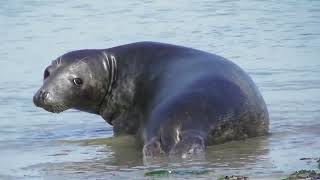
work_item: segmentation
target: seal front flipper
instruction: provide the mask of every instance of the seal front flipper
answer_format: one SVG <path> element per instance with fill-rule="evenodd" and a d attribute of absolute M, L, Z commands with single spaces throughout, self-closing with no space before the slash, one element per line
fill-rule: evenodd
<path fill-rule="evenodd" d="M 179 157 L 186 158 L 191 157 L 197 155 L 203 155 L 205 147 L 205 141 L 203 136 L 202 133 L 198 132 L 194 130 L 190 130 L 188 131 L 182 132 L 181 139 L 170 151 L 169 154 L 170 157 Z"/>
<path fill-rule="evenodd" d="M 201 98 L 192 92 L 187 94 L 183 93 L 176 96 L 165 99 L 154 108 L 146 124 L 144 135 L 145 142 L 144 155 L 149 157 L 148 150 L 154 147 L 152 140 L 157 139 L 160 143 L 160 147 L 165 154 L 182 158 L 195 155 L 203 152 L 205 145 L 205 139 L 209 130 L 210 125 L 205 116 L 201 116 L 203 108 L 203 106 L 199 106 L 200 101 L 204 102 Z"/>
<path fill-rule="evenodd" d="M 143 154 L 144 158 L 152 157 L 160 155 L 162 152 L 163 154 L 163 150 L 162 150 L 160 142 L 158 138 L 155 137 L 153 138 L 144 145 L 143 150 Z"/>

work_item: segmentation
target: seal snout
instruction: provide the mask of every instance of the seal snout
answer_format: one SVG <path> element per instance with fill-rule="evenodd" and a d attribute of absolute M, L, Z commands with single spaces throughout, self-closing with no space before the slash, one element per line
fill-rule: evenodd
<path fill-rule="evenodd" d="M 36 106 L 40 106 L 40 107 L 45 104 L 45 103 L 48 99 L 49 97 L 49 93 L 48 91 L 40 90 L 34 95 L 33 100 L 33 101 Z"/>

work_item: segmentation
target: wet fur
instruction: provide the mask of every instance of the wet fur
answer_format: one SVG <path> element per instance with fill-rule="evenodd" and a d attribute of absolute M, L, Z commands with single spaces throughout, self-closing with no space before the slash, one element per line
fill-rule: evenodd
<path fill-rule="evenodd" d="M 95 108 L 79 106 L 77 109 L 101 115 L 109 124 L 113 125 L 115 135 L 128 134 L 136 135 L 142 139 L 144 143 L 143 151 L 145 156 L 154 156 L 160 153 L 183 156 L 195 153 L 202 152 L 205 146 L 235 140 L 264 135 L 268 134 L 269 122 L 268 111 L 262 96 L 252 80 L 242 69 L 230 61 L 219 56 L 190 48 L 166 44 L 150 42 L 140 42 L 102 50 L 87 50 L 75 51 L 62 56 L 56 60 L 56 66 L 75 63 L 75 59 L 82 59 L 92 70 L 94 81 L 102 81 L 103 86 L 101 90 L 102 94 L 88 95 L 99 97 L 97 102 L 90 102 Z M 52 112 L 58 112 L 68 106 L 51 106 L 56 107 Z M 84 71 L 81 66 L 78 71 Z"/>

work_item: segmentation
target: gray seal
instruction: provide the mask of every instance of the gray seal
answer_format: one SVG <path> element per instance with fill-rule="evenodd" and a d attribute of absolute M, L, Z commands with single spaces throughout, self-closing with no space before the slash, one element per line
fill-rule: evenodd
<path fill-rule="evenodd" d="M 129 134 L 137 135 L 143 142 L 143 153 L 145 157 L 156 156 L 162 153 L 172 156 L 177 156 L 185 157 L 203 152 L 206 146 L 233 140 L 266 135 L 269 128 L 269 119 L 267 107 L 258 89 L 250 77 L 241 68 L 230 61 L 214 54 L 186 47 L 154 42 L 139 42 L 106 49 L 92 49 L 72 51 L 57 58 L 45 69 L 43 85 L 34 96 L 33 100 L 35 105 L 48 111 L 58 113 L 72 108 L 102 116 L 113 128 L 115 135 Z"/>

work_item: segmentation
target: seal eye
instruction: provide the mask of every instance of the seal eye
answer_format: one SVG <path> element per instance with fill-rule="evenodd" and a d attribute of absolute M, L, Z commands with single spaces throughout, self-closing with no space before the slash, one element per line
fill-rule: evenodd
<path fill-rule="evenodd" d="M 48 70 L 46 69 L 44 72 L 44 79 L 46 79 L 50 74 Z"/>
<path fill-rule="evenodd" d="M 80 87 L 83 83 L 83 81 L 79 78 L 75 78 L 74 77 L 73 82 L 77 87 Z"/>

